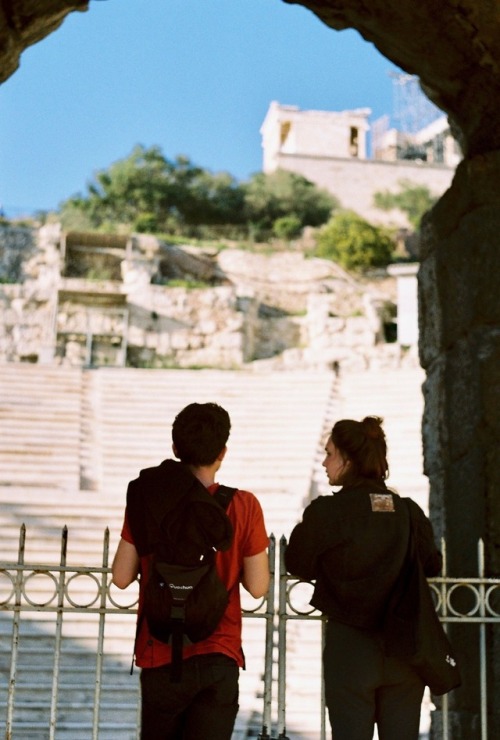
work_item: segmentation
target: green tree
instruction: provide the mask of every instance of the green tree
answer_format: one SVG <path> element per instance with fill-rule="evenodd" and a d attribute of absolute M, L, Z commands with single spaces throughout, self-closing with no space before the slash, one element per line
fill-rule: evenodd
<path fill-rule="evenodd" d="M 391 260 L 394 248 L 394 243 L 387 230 L 374 226 L 352 211 L 341 211 L 334 215 L 318 234 L 316 254 L 321 257 L 335 261 L 347 269 L 361 270 L 369 267 L 386 266 Z"/>
<path fill-rule="evenodd" d="M 205 170 L 200 170 L 196 177 L 192 179 L 189 190 L 190 194 L 190 200 L 184 204 L 183 215 L 187 223 L 208 225 L 223 224 L 243 224 L 245 220 L 245 201 L 244 190 L 232 175 L 226 172 L 212 173 Z"/>
<path fill-rule="evenodd" d="M 409 221 L 416 231 L 419 228 L 421 219 L 424 213 L 430 209 L 436 202 L 438 198 L 432 195 L 428 188 L 424 186 L 416 184 L 408 180 L 399 180 L 400 191 L 396 193 L 392 193 L 386 190 L 374 193 L 373 201 L 375 206 L 383 210 L 389 210 L 397 208 L 406 213 Z"/>
<path fill-rule="evenodd" d="M 187 157 L 179 156 L 172 161 L 164 157 L 159 147 L 146 148 L 138 144 L 129 156 L 114 163 L 108 169 L 99 171 L 88 185 L 86 194 L 74 196 L 61 204 L 62 223 L 81 220 L 93 228 L 101 228 L 107 223 L 124 224 L 141 231 L 155 232 L 176 229 L 182 230 L 187 224 L 244 223 L 244 191 L 232 176 L 226 173 L 212 174 L 193 164 Z"/>
<path fill-rule="evenodd" d="M 271 174 L 255 173 L 245 185 L 245 201 L 248 220 L 262 229 L 271 233 L 275 222 L 283 217 L 295 217 L 302 228 L 307 225 L 314 226 L 320 226 L 326 222 L 334 209 L 339 206 L 337 200 L 326 191 L 322 190 L 301 175 L 283 170 L 278 170 Z"/>
<path fill-rule="evenodd" d="M 154 214 L 158 219 L 176 205 L 177 194 L 173 192 L 172 174 L 175 166 L 166 160 L 158 147 L 146 148 L 138 144 L 127 158 L 115 162 L 106 170 L 97 171 L 94 180 L 87 185 L 87 194 L 74 196 L 63 203 L 61 209 L 63 224 L 66 216 L 73 215 L 79 211 L 84 214 L 92 227 L 98 228 L 109 222 L 131 225 L 143 214 Z"/>
<path fill-rule="evenodd" d="M 294 219 L 298 226 L 292 230 L 297 232 L 306 225 L 317 226 L 326 222 L 337 203 L 333 197 L 299 175 L 279 170 L 271 175 L 257 174 L 241 185 L 230 173 L 212 173 L 192 163 L 187 157 L 178 156 L 173 160 L 167 159 L 158 146 L 147 148 L 138 144 L 128 156 L 113 163 L 109 168 L 98 171 L 88 184 L 86 193 L 73 196 L 60 205 L 61 220 L 65 228 L 82 228 L 110 230 L 120 224 L 139 232 L 196 234 L 220 227 L 233 227 L 245 237 L 250 230 L 255 236 L 271 236 L 276 219 Z"/>

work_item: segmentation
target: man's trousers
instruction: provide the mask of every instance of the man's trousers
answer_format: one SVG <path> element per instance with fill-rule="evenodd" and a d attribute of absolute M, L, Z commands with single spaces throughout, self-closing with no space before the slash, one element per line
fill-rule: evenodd
<path fill-rule="evenodd" d="M 170 665 L 153 668 L 142 669 L 141 678 L 142 711 L 141 730 L 141 740 L 206 740 L 210 738 L 214 740 L 230 740 L 238 710 L 238 689 L 239 669 L 235 661 L 222 654 L 207 654 L 189 658 L 183 661 L 181 682 L 170 682 Z"/>

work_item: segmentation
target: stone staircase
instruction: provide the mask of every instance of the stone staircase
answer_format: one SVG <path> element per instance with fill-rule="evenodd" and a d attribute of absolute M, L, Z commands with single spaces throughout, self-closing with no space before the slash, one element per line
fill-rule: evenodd
<path fill-rule="evenodd" d="M 51 699 L 54 670 L 58 672 L 57 721 L 57 738 L 64 740 L 87 740 L 92 737 L 92 720 L 98 653 L 99 615 L 91 611 L 99 604 L 98 583 L 90 577 L 80 576 L 72 580 L 69 572 L 66 576 L 66 592 L 74 605 L 83 607 L 82 612 L 65 612 L 62 619 L 62 632 L 59 639 L 56 635 L 57 616 L 56 612 L 23 611 L 20 624 L 13 724 L 13 739 L 47 740 L 51 719 Z M 110 528 L 110 558 L 116 548 L 122 514 L 121 507 L 100 503 L 95 493 L 70 492 L 66 499 L 47 489 L 35 490 L 0 489 L 0 522 L 3 534 L 1 560 L 18 562 L 19 532 L 21 522 L 27 527 L 23 561 L 31 565 L 56 565 L 61 562 L 62 529 L 68 527 L 66 564 L 97 569 L 103 566 L 104 530 Z M 102 659 L 99 740 L 113 740 L 117 737 L 136 738 L 138 674 L 129 675 L 134 635 L 134 617 L 129 614 L 106 615 Z M 5 708 L 13 644 L 12 614 L 0 612 L 0 702 Z M 25 581 L 24 592 L 32 604 L 57 604 L 54 582 L 46 576 L 32 575 Z M 112 587 L 112 594 L 121 604 L 134 603 L 134 594 L 121 594 Z M 3 594 L 7 587 L 3 576 Z M 60 655 L 60 663 L 56 665 L 56 655 Z"/>
<path fill-rule="evenodd" d="M 62 492 L 78 490 L 80 486 L 79 454 L 80 450 L 81 386 L 82 375 L 79 369 L 37 366 L 28 364 L 0 365 L 0 487 L 19 486 L 26 488 L 48 488 Z"/>
<path fill-rule="evenodd" d="M 411 496 L 426 512 L 428 508 L 428 483 L 422 471 L 423 466 L 420 427 L 423 410 L 423 400 L 421 388 L 424 378 L 423 370 L 417 368 L 403 368 L 396 370 L 372 370 L 368 372 L 350 372 L 341 376 L 336 391 L 331 397 L 323 435 L 325 441 L 334 422 L 342 417 L 360 420 L 367 415 L 383 416 L 389 452 L 390 476 L 387 482 L 403 496 Z M 319 622 L 292 620 L 287 623 L 287 737 L 294 738 L 305 737 L 309 740 L 319 739 L 321 677 L 319 668 L 321 657 L 321 632 Z M 326 495 L 329 489 L 321 463 L 324 456 L 323 443 L 317 453 L 313 475 L 314 495 Z M 428 737 L 429 719 L 429 698 L 426 694 L 421 723 L 421 739 Z M 295 595 L 293 603 L 307 606 L 312 591 L 303 585 L 299 594 Z"/>
<path fill-rule="evenodd" d="M 331 374 L 298 372 L 266 374 L 207 370 L 191 371 L 147 371 L 124 369 L 99 370 L 95 380 L 96 407 L 95 434 L 101 456 L 99 467 L 102 472 L 98 487 L 105 499 L 124 498 L 128 481 L 137 476 L 139 470 L 171 456 L 171 425 L 176 414 L 182 407 L 194 400 L 201 402 L 214 401 L 225 407 L 231 416 L 232 425 L 227 454 L 220 472 L 220 481 L 256 492 L 265 510 L 269 531 L 278 531 L 292 520 L 288 512 L 301 506 L 303 498 L 310 486 L 312 463 L 321 434 L 324 414 L 334 381 Z"/>
<path fill-rule="evenodd" d="M 18 656 L 12 737 L 33 740 L 47 740 L 51 720 L 51 701 L 54 658 L 56 643 L 51 624 L 40 625 L 23 619 L 20 637 L 21 648 Z M 95 631 L 95 625 L 88 620 L 79 619 L 77 624 L 66 618 L 65 623 L 66 632 L 59 653 L 61 657 L 58 668 L 59 682 L 56 717 L 56 737 L 70 740 L 89 740 L 92 736 L 92 725 L 95 687 L 95 648 L 88 637 L 80 636 Z M 114 740 L 118 737 L 132 740 L 137 737 L 138 673 L 130 676 L 122 655 L 114 656 L 106 643 L 100 682 L 101 691 L 99 705 L 99 740 Z M 0 637 L 3 655 L 8 642 L 4 635 L 5 627 L 2 623 Z M 6 690 L 1 686 L 2 706 L 6 705 Z"/>
<path fill-rule="evenodd" d="M 105 527 L 110 531 L 110 559 L 119 540 L 127 482 L 143 468 L 171 455 L 171 423 L 179 409 L 191 401 L 215 401 L 227 408 L 233 420 L 228 452 L 221 471 L 221 482 L 254 490 L 263 505 L 269 532 L 288 535 L 311 496 L 330 492 L 321 464 L 326 436 L 335 419 L 376 414 L 385 417 L 391 467 L 389 483 L 427 508 L 427 486 L 422 471 L 420 435 L 422 370 L 408 369 L 350 373 L 336 381 L 331 374 L 306 372 L 260 373 L 206 370 L 194 371 L 164 371 L 121 369 L 85 370 L 18 365 L 0 367 L 0 481 L 1 561 L 17 562 L 20 524 L 26 523 L 26 563 L 59 563 L 62 527 L 68 526 L 67 563 L 101 567 Z M 33 612 L 22 614 L 13 739 L 44 740 L 48 737 L 54 657 L 56 650 L 55 615 Z M 76 613 L 64 616 L 57 715 L 57 740 L 89 740 L 91 734 L 98 626 L 97 615 Z M 132 616 L 119 614 L 106 617 L 101 686 L 99 740 L 136 737 L 138 670 L 129 675 L 134 629 Z M 287 632 L 287 736 L 292 740 L 319 739 L 320 655 L 319 622 L 290 621 Z M 241 673 L 241 707 L 234 740 L 259 734 L 264 642 L 263 619 L 245 620 L 244 633 L 248 670 Z M 9 677 L 12 634 L 11 616 L 0 611 L 0 700 L 4 707 Z M 77 579 L 71 588 L 84 604 L 95 598 L 95 586 L 87 579 Z M 47 587 L 36 577 L 29 581 L 29 593 L 37 600 Z M 130 603 L 135 598 L 133 593 L 112 591 L 120 603 Z"/>
<path fill-rule="evenodd" d="M 313 461 L 323 426 L 323 417 L 333 385 L 333 377 L 326 373 L 283 373 L 278 375 L 209 371 L 64 370 L 39 366 L 1 366 L 2 414 L 10 429 L 16 427 L 18 404 L 22 423 L 15 435 L 17 455 L 0 488 L 0 518 L 3 534 L 0 560 L 17 563 L 20 525 L 24 522 L 27 532 L 24 558 L 26 563 L 59 564 L 62 527 L 68 526 L 67 564 L 101 567 L 104 529 L 110 529 L 110 560 L 114 552 L 121 528 L 127 483 L 141 469 L 170 455 L 171 424 L 176 413 L 188 402 L 214 400 L 229 409 L 233 427 L 220 480 L 254 491 L 263 505 L 269 532 L 288 532 L 299 513 L 309 489 Z M 56 615 L 35 612 L 23 613 L 20 635 L 13 738 L 45 739 L 50 721 L 51 692 L 56 640 L 54 633 Z M 97 615 L 75 613 L 64 617 L 57 716 L 57 740 L 77 740 L 90 737 L 95 680 Z M 129 675 L 135 621 L 128 615 L 107 615 L 104 650 L 99 732 L 100 740 L 135 736 L 139 672 Z M 259 730 L 264 646 L 264 620 L 245 620 L 244 635 L 248 670 L 241 674 L 241 707 L 234 739 L 247 737 L 250 727 Z M 9 679 L 12 630 L 10 614 L 0 618 L 0 700 L 5 699 Z M 80 603 L 90 603 L 95 597 L 95 586 L 87 579 L 77 579 L 72 586 Z M 50 587 L 40 576 L 29 580 L 27 588 L 34 603 L 43 602 Z M 13 455 L 9 434 L 2 436 L 2 459 L 11 464 Z M 73 477 L 61 474 L 61 443 Z M 34 459 L 39 468 L 37 476 L 31 474 Z M 65 439 L 65 417 L 70 419 Z M 129 599 L 128 591 L 116 597 Z M 40 460 L 43 451 L 43 476 Z"/>

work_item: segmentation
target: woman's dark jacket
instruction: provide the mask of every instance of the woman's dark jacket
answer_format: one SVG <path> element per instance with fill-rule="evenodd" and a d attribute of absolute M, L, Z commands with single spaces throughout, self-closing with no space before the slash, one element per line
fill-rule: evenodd
<path fill-rule="evenodd" d="M 316 581 L 311 604 L 332 619 L 358 628 L 374 630 L 380 628 L 388 598 L 404 562 L 409 542 L 409 512 L 399 496 L 378 483 L 343 488 L 332 496 L 319 496 L 305 509 L 302 520 L 293 530 L 284 556 L 288 572 L 302 579 Z M 426 575 L 430 577 L 439 574 L 443 558 L 435 545 L 431 523 L 422 510 L 414 501 L 408 499 L 414 523 L 416 547 Z"/>

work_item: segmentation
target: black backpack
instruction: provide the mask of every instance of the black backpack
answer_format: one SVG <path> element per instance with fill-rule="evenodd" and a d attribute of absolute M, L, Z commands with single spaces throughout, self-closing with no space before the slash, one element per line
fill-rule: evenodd
<path fill-rule="evenodd" d="M 223 486 L 212 496 L 184 465 L 170 460 L 155 468 L 144 470 L 138 479 L 130 484 L 127 501 L 130 528 L 139 553 L 150 555 L 148 579 L 144 587 L 142 608 L 137 627 L 137 635 L 144 618 L 153 637 L 172 646 L 171 681 L 179 681 L 182 673 L 183 645 L 205 640 L 217 627 L 227 607 L 228 593 L 216 570 L 215 557 L 217 551 L 228 549 L 232 541 L 233 532 L 231 523 L 225 512 L 236 490 Z"/>

